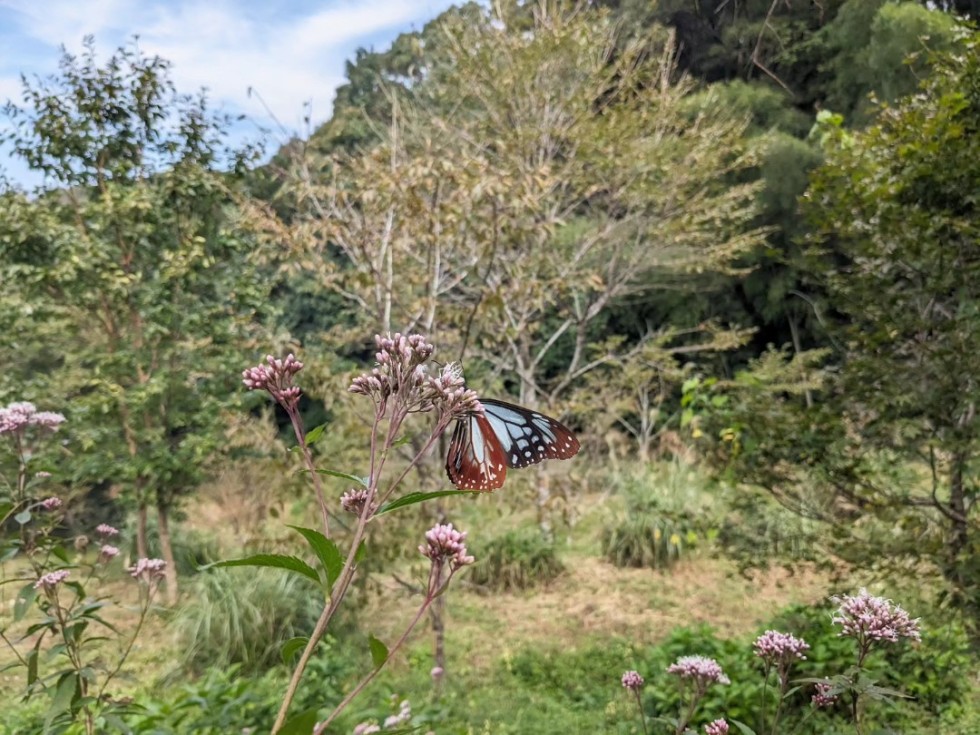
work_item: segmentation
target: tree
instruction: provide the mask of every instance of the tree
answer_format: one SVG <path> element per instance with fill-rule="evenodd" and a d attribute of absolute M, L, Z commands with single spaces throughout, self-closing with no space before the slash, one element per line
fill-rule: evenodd
<path fill-rule="evenodd" d="M 414 104 L 401 106 L 385 139 L 370 151 L 313 161 L 308 175 L 293 186 L 308 209 L 293 221 L 293 241 L 306 253 L 294 265 L 322 273 L 322 284 L 341 293 L 373 328 L 447 329 L 461 336 L 469 350 L 498 369 L 516 373 L 521 401 L 552 403 L 574 381 L 614 355 L 590 356 L 589 341 L 600 335 L 597 318 L 619 300 L 660 288 L 669 288 L 698 273 L 726 271 L 759 241 L 760 232 L 751 227 L 755 186 L 734 180 L 756 162 L 740 141 L 745 121 L 728 115 L 710 100 L 693 97 L 691 84 L 670 80 L 674 70 L 669 38 L 661 28 L 657 47 L 648 39 L 622 47 L 620 30 L 605 13 L 563 11 L 557 6 L 537 14 L 530 28 L 523 12 L 513 26 L 508 17 L 445 21 L 443 46 L 444 60 L 415 91 Z"/>
<path fill-rule="evenodd" d="M 879 113 L 876 123 L 862 133 L 849 134 L 834 126 L 827 129 L 828 161 L 815 172 L 804 204 L 814 230 L 811 277 L 825 287 L 838 324 L 832 335 L 841 365 L 823 373 L 824 383 L 813 408 L 802 402 L 802 387 L 821 375 L 811 355 L 790 360 L 791 380 L 768 359 L 735 389 L 736 405 L 726 416 L 733 468 L 742 478 L 767 488 L 789 507 L 828 522 L 835 530 L 835 552 L 902 565 L 910 559 L 926 559 L 942 572 L 955 603 L 980 621 L 980 543 L 977 520 L 980 391 L 973 358 L 980 350 L 980 223 L 976 193 L 980 185 L 980 38 L 975 34 L 955 54 L 947 56 L 920 92 Z"/>
<path fill-rule="evenodd" d="M 162 554 L 168 563 L 168 594 L 173 602 L 178 589 L 168 521 L 179 500 L 199 484 L 222 443 L 222 412 L 234 399 L 242 351 L 259 327 L 267 289 L 255 275 L 252 243 L 235 220 L 234 176 L 219 173 L 220 165 L 242 163 L 224 155 L 221 141 L 228 122 L 209 113 L 206 96 L 178 96 L 169 79 L 167 61 L 144 57 L 135 49 L 119 49 L 100 67 L 90 38 L 81 58 L 63 52 L 57 77 L 23 82 L 23 106 L 9 102 L 5 109 L 15 126 L 9 137 L 17 153 L 49 183 L 31 199 L 7 191 L 0 214 L 0 265 L 3 281 L 40 314 L 26 336 L 4 332 L 0 348 L 8 358 L 27 349 L 40 375 L 19 372 L 15 378 L 56 392 L 80 436 L 73 468 L 76 482 L 111 482 L 138 509 L 138 555 L 147 556 L 147 509 L 155 506 Z"/>

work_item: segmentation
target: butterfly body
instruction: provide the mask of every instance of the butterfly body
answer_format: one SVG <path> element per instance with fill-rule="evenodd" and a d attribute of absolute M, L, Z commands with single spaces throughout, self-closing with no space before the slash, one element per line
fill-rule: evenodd
<path fill-rule="evenodd" d="M 446 464 L 447 475 L 453 484 L 460 488 L 483 491 L 490 491 L 503 486 L 507 468 L 522 468 L 549 459 L 567 459 L 578 453 L 580 444 L 572 432 L 558 421 L 538 412 L 516 405 L 492 399 L 481 399 L 483 413 L 475 412 L 458 420 L 451 439 Z"/>

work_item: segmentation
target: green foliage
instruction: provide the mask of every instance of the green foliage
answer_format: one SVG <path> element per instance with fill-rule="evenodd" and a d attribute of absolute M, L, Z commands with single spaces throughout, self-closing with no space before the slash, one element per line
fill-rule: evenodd
<path fill-rule="evenodd" d="M 828 66 L 833 72 L 828 101 L 828 107 L 865 121 L 869 118 L 871 110 L 867 97 L 872 92 L 882 101 L 893 102 L 915 90 L 919 82 L 927 73 L 932 60 L 928 52 L 940 52 L 950 49 L 956 35 L 956 22 L 949 14 L 928 9 L 915 2 L 891 2 L 887 0 L 848 0 L 841 8 L 835 20 L 823 32 L 836 51 Z"/>
<path fill-rule="evenodd" d="M 712 540 L 717 533 L 717 516 L 704 489 L 705 479 L 694 469 L 679 462 L 654 464 L 645 472 L 626 476 L 621 482 L 620 490 L 625 504 L 624 515 L 607 524 L 602 531 L 601 544 L 604 557 L 617 566 L 642 567 L 665 570 L 678 561 L 700 543 Z"/>
<path fill-rule="evenodd" d="M 206 96 L 182 97 L 172 85 L 167 61 L 122 47 L 100 65 L 90 38 L 80 58 L 64 52 L 57 76 L 23 80 L 23 106 L 10 103 L 3 110 L 15 124 L 9 142 L 33 169 L 43 172 L 49 187 L 30 199 L 12 190 L 0 196 L 0 279 L 11 286 L 5 296 L 18 314 L 35 310 L 24 333 L 0 332 L 0 357 L 17 368 L 0 376 L 0 393 L 18 384 L 46 394 L 68 414 L 77 435 L 72 471 L 76 484 L 113 484 L 143 511 L 152 502 L 164 516 L 210 472 L 224 447 L 223 411 L 237 402 L 237 375 L 250 339 L 260 334 L 269 286 L 257 273 L 254 241 L 241 225 L 236 177 L 218 171 L 237 156 L 223 148 L 229 120 L 209 111 Z M 165 536 L 163 555 L 173 566 Z M 176 593 L 173 575 L 167 593 Z"/>
<path fill-rule="evenodd" d="M 554 543 L 544 539 L 539 529 L 521 529 L 475 545 L 472 552 L 477 561 L 468 573 L 468 581 L 495 591 L 506 591 L 525 590 L 547 583 L 561 574 L 565 568 L 556 555 Z"/>
<path fill-rule="evenodd" d="M 918 644 L 884 644 L 866 660 L 866 665 L 880 683 L 910 696 L 913 700 L 901 712 L 891 713 L 889 708 L 883 708 L 878 716 L 896 724 L 910 721 L 926 713 L 935 717 L 945 712 L 960 711 L 964 699 L 969 690 L 968 673 L 975 663 L 970 655 L 971 645 L 964 622 L 955 615 L 944 620 L 937 617 L 923 622 L 922 641 Z M 797 606 L 784 611 L 773 620 L 770 627 L 790 632 L 810 643 L 806 662 L 800 663 L 798 671 L 806 671 L 805 676 L 824 677 L 838 673 L 855 657 L 853 641 L 839 636 L 840 628 L 831 623 L 833 608 L 829 605 Z"/>
<path fill-rule="evenodd" d="M 172 534 L 171 542 L 177 573 L 183 577 L 195 575 L 201 567 L 216 561 L 221 557 L 220 545 L 214 536 L 201 530 L 186 528 L 179 526 Z M 153 558 L 160 558 L 163 553 L 154 521 L 148 525 L 148 557 Z M 131 556 L 136 557 L 135 544 L 131 544 Z"/>
<path fill-rule="evenodd" d="M 166 696 L 157 696 L 149 692 L 138 698 L 131 707 L 132 714 L 125 718 L 126 729 L 134 735 L 182 735 L 186 733 L 200 733 L 204 735 L 222 735 L 231 731 L 239 732 L 244 728 L 265 728 L 274 718 L 278 701 L 278 692 L 284 684 L 280 677 L 273 675 L 246 675 L 237 664 L 226 667 L 209 668 L 201 678 L 174 688 L 163 687 L 156 691 Z"/>
<path fill-rule="evenodd" d="M 508 671 L 516 680 L 518 684 L 558 698 L 571 709 L 600 711 L 608 699 L 608 689 L 596 683 L 615 678 L 625 658 L 630 655 L 630 647 L 621 641 L 611 645 L 591 647 L 579 650 L 552 649 L 548 650 L 523 650 L 507 662 Z"/>
<path fill-rule="evenodd" d="M 717 541 L 726 557 L 736 562 L 743 573 L 751 569 L 765 569 L 773 563 L 785 565 L 790 568 L 803 560 L 820 564 L 828 562 L 820 549 L 825 529 L 822 524 L 785 508 L 768 495 L 746 488 L 739 488 L 731 493 L 728 510 L 718 532 Z"/>
<path fill-rule="evenodd" d="M 308 633 L 317 618 L 322 597 L 315 586 L 294 575 L 282 574 L 280 570 L 252 569 L 247 571 L 216 569 L 196 576 L 192 582 L 189 599 L 178 609 L 172 623 L 181 644 L 183 664 L 192 670 L 200 671 L 210 666 L 241 665 L 243 672 L 250 673 L 263 670 L 281 663 L 280 649 L 285 640 Z"/>

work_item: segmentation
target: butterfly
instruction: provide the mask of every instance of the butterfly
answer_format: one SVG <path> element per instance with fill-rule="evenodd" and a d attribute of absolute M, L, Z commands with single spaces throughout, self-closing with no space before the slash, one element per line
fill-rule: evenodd
<path fill-rule="evenodd" d="M 480 398 L 484 412 L 475 412 L 458 419 L 450 442 L 446 463 L 447 476 L 454 485 L 462 489 L 489 491 L 502 487 L 508 468 L 522 468 L 549 459 L 568 459 L 577 454 L 580 448 L 579 441 L 569 429 L 556 420 L 527 408 L 497 400 Z"/>

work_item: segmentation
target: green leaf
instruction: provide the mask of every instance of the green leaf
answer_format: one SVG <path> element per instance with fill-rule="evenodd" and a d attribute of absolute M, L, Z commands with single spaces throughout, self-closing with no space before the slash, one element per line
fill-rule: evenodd
<path fill-rule="evenodd" d="M 318 709 L 312 709 L 303 712 L 289 719 L 279 731 L 279 735 L 309 735 L 317 723 Z"/>
<path fill-rule="evenodd" d="M 407 494 L 382 506 L 375 512 L 375 516 L 381 515 L 398 509 L 406 507 L 439 497 L 458 495 L 471 495 L 478 494 L 477 491 L 451 490 L 442 490 L 444 491 L 427 492 L 415 492 Z"/>
<path fill-rule="evenodd" d="M 29 523 L 32 517 L 30 510 L 24 510 L 14 516 L 15 521 L 19 524 L 22 525 Z"/>
<path fill-rule="evenodd" d="M 412 438 L 412 435 L 408 434 L 399 438 L 392 443 L 391 447 L 394 448 L 402 446 L 410 442 Z"/>
<path fill-rule="evenodd" d="M 373 635 L 369 636 L 369 644 L 371 655 L 375 668 L 381 668 L 388 659 L 389 653 L 387 646 Z"/>
<path fill-rule="evenodd" d="M 326 424 L 321 424 L 308 432 L 305 437 L 305 443 L 307 447 L 311 446 L 324 436 Z"/>
<path fill-rule="evenodd" d="M 689 408 L 683 411 L 681 415 L 681 419 L 680 423 L 681 427 L 687 427 L 694 418 L 694 412 Z"/>
<path fill-rule="evenodd" d="M 362 540 L 355 554 L 354 559 L 355 564 L 359 564 L 366 556 L 366 540 Z"/>
<path fill-rule="evenodd" d="M 246 558 L 220 561 L 201 567 L 201 571 L 213 567 L 228 567 L 247 566 L 270 567 L 283 569 L 307 577 L 319 585 L 321 581 L 315 569 L 300 559 L 294 556 L 275 554 L 257 554 Z"/>
<path fill-rule="evenodd" d="M 305 648 L 309 641 L 309 637 L 295 637 L 284 642 L 281 648 L 281 657 L 284 664 L 289 665 L 294 657 Z"/>
<path fill-rule="evenodd" d="M 878 700 L 894 698 L 904 698 L 911 699 L 912 697 L 898 690 L 886 687 L 882 687 L 875 685 L 870 685 L 863 692 L 873 699 Z"/>
<path fill-rule="evenodd" d="M 346 479 L 359 484 L 364 487 L 368 487 L 368 482 L 366 478 L 357 477 L 351 474 L 329 469 L 317 469 L 316 473 Z"/>
<path fill-rule="evenodd" d="M 78 683 L 74 672 L 69 672 L 62 675 L 50 705 L 45 721 L 45 728 L 49 726 L 56 716 L 69 709 L 76 696 L 78 689 Z"/>
<path fill-rule="evenodd" d="M 36 590 L 32 582 L 22 587 L 16 598 L 14 608 L 14 621 L 21 621 L 29 608 L 36 598 Z"/>
<path fill-rule="evenodd" d="M 745 724 L 737 720 L 732 719 L 728 721 L 734 725 L 739 731 L 743 735 L 756 735 L 755 731 L 751 728 Z"/>
<path fill-rule="evenodd" d="M 343 568 L 343 558 L 335 543 L 316 530 L 297 526 L 288 526 L 301 534 L 307 541 L 320 561 L 326 574 L 328 586 L 333 587 Z"/>
<path fill-rule="evenodd" d="M 30 688 L 38 678 L 38 671 L 39 647 L 42 639 L 39 639 L 36 645 L 27 655 L 27 688 L 30 689 Z"/>

